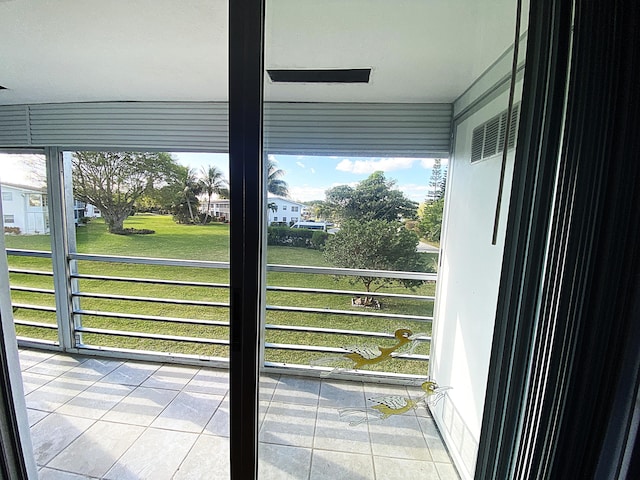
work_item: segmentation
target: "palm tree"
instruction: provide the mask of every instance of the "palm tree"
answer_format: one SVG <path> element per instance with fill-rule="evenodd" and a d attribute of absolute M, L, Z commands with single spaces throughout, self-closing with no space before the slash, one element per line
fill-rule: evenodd
<path fill-rule="evenodd" d="M 182 191 L 182 195 L 187 205 L 191 222 L 191 223 L 195 224 L 196 220 L 193 213 L 192 203 L 198 204 L 197 196 L 201 193 L 202 187 L 196 176 L 195 170 L 185 166 L 180 180 L 180 184 Z"/>
<path fill-rule="evenodd" d="M 221 193 L 227 183 L 222 172 L 215 166 L 210 165 L 207 167 L 202 167 L 201 170 L 202 178 L 200 182 L 202 189 L 207 195 L 208 203 L 205 218 L 205 222 L 206 224 L 210 213 L 211 205 L 211 199 L 214 193 L 218 195 Z"/>
<path fill-rule="evenodd" d="M 288 184 L 280 178 L 286 173 L 277 167 L 277 162 L 269 157 L 267 163 L 267 188 L 268 192 L 281 197 L 288 197 L 289 193 L 288 188 Z"/>

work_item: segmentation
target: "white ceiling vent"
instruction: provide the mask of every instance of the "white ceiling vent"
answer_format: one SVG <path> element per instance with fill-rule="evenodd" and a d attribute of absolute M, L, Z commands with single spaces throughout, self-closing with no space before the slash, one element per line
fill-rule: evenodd
<path fill-rule="evenodd" d="M 507 109 L 474 129 L 472 135 L 471 158 L 471 163 L 502 153 L 504 144 L 507 120 Z M 508 150 L 515 146 L 519 116 L 519 104 L 513 105 L 511 122 L 509 131 Z"/>

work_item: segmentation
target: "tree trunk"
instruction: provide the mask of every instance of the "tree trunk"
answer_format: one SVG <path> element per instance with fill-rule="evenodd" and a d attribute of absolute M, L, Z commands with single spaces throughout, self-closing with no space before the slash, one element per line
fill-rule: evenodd
<path fill-rule="evenodd" d="M 103 216 L 107 225 L 109 233 L 114 233 L 121 232 L 124 228 L 123 224 L 125 219 L 128 217 L 128 212 L 111 213 L 109 212 L 103 211 Z"/>
<path fill-rule="evenodd" d="M 186 199 L 190 216 L 190 217 L 192 224 L 195 224 L 195 220 L 193 214 L 191 203 L 188 197 Z"/>
<path fill-rule="evenodd" d="M 206 224 L 208 219 L 210 215 L 211 203 L 211 195 L 208 195 L 208 201 L 206 214 L 204 223 Z"/>

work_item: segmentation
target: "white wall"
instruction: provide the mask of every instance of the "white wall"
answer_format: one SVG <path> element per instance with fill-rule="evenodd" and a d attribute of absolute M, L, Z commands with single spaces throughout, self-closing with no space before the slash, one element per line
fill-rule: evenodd
<path fill-rule="evenodd" d="M 281 222 L 285 221 L 289 223 L 295 218 L 294 222 L 302 220 L 302 211 L 305 206 L 301 204 L 279 197 L 269 196 L 267 200 L 268 205 L 274 203 L 277 207 L 275 213 L 272 209 L 268 208 L 268 226 L 273 222 Z M 291 207 L 296 207 L 298 211 L 293 211 Z M 284 220 L 285 216 L 287 220 Z"/>
<path fill-rule="evenodd" d="M 25 199 L 20 190 L 4 185 L 1 186 L 3 195 L 2 200 L 3 216 L 13 216 L 13 223 L 5 223 L 5 227 L 15 227 L 19 228 L 21 232 L 26 232 L 26 216 Z M 5 196 L 9 196 L 12 198 L 5 198 Z"/>
<path fill-rule="evenodd" d="M 439 384 L 453 387 L 445 399 L 436 406 L 433 413 L 453 457 L 463 478 L 473 478 L 482 418 L 500 276 L 515 150 L 509 150 L 500 218 L 498 241 L 496 245 L 491 245 L 502 157 L 502 153 L 471 164 L 472 129 L 507 109 L 508 92 L 504 92 L 458 124 L 455 130 L 454 152 L 450 164 L 447 183 L 447 211 L 444 225 L 432 348 L 431 375 Z M 520 84 L 516 91 L 516 102 L 520 96 Z"/>
<path fill-rule="evenodd" d="M 2 200 L 2 205 L 4 212 L 4 216 L 12 215 L 14 219 L 14 223 L 6 223 L 5 227 L 19 227 L 21 234 L 43 234 L 48 233 L 47 216 L 47 206 L 29 206 L 28 199 L 29 194 L 39 195 L 42 201 L 42 193 L 35 190 L 31 191 L 3 184 L 2 189 L 3 193 L 11 194 L 11 200 Z"/>

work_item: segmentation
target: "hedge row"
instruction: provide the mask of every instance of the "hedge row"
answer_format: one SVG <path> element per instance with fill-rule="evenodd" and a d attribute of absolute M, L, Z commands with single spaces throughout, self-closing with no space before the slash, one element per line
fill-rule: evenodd
<path fill-rule="evenodd" d="M 298 247 L 314 249 L 321 249 L 324 245 L 328 236 L 326 232 L 318 230 L 298 229 L 294 229 L 287 227 L 273 227 L 269 226 L 267 234 L 267 245 L 285 246 Z"/>

